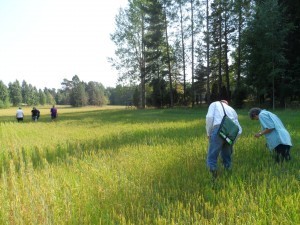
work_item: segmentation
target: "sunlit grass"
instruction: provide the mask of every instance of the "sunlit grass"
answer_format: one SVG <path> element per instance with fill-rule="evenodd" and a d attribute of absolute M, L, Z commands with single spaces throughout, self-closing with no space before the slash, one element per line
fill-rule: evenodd
<path fill-rule="evenodd" d="M 220 177 L 213 183 L 206 168 L 205 163 L 208 142 L 205 133 L 205 119 L 206 109 L 129 110 L 124 108 L 88 107 L 83 108 L 59 107 L 59 116 L 57 122 L 50 122 L 50 107 L 41 108 L 41 118 L 37 123 L 31 122 L 30 117 L 22 123 L 17 123 L 14 118 L 15 109 L 0 110 L 1 139 L 0 166 L 1 173 L 0 190 L 0 224 L 252 224 L 299 224 L 300 220 L 299 210 L 300 206 L 299 136 L 297 111 L 281 111 L 277 112 L 291 132 L 294 144 L 291 162 L 280 165 L 275 164 L 271 154 L 265 147 L 264 139 L 253 139 L 253 134 L 260 129 L 258 122 L 249 120 L 246 110 L 239 111 L 239 118 L 244 131 L 234 150 L 233 171 L 227 174 L 220 165 L 219 171 Z M 30 115 L 31 108 L 23 110 Z"/>

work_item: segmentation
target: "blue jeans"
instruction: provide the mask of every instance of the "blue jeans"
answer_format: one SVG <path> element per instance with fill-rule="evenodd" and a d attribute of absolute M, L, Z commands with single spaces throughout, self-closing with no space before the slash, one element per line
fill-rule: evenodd
<path fill-rule="evenodd" d="M 222 162 L 225 168 L 228 169 L 231 167 L 231 157 L 233 149 L 232 145 L 227 144 L 218 134 L 217 132 L 219 128 L 219 126 L 214 126 L 214 127 L 210 135 L 208 152 L 207 159 L 207 165 L 211 171 L 217 170 L 217 162 L 219 154 L 221 154 L 222 160 Z"/>

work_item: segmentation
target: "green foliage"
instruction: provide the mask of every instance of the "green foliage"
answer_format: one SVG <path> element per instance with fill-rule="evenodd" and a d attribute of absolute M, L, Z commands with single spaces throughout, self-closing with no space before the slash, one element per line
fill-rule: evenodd
<path fill-rule="evenodd" d="M 278 4 L 278 1 L 272 0 L 259 2 L 256 6 L 253 20 L 249 23 L 249 27 L 247 29 L 245 37 L 247 45 L 248 54 L 247 61 L 249 62 L 247 74 L 248 84 L 254 86 L 257 90 L 257 97 L 272 96 L 274 92 L 278 96 L 279 92 L 275 91 L 286 85 L 286 81 L 284 77 L 284 73 L 287 62 L 284 52 L 284 48 L 286 44 L 286 38 L 291 27 L 284 18 L 284 10 L 283 6 Z"/>
<path fill-rule="evenodd" d="M 7 99 L 4 101 L 0 100 L 0 106 L 1 110 L 2 108 L 6 108 L 10 107 L 10 103 L 8 99 Z"/>
<path fill-rule="evenodd" d="M 95 105 L 100 106 L 104 105 L 108 103 L 108 100 L 105 94 L 105 89 L 103 85 L 96 82 L 89 82 L 87 85 L 86 89 L 88 97 L 88 104 L 91 105 Z"/>
<path fill-rule="evenodd" d="M 242 86 L 237 87 L 234 92 L 232 97 L 233 103 L 233 105 L 237 108 L 243 108 L 244 102 L 244 100 L 246 100 L 248 95 L 247 90 L 247 89 L 244 85 L 240 85 Z"/>
<path fill-rule="evenodd" d="M 64 79 L 62 83 L 63 88 L 57 90 L 53 88 L 52 89 L 44 87 L 44 90 L 38 89 L 30 84 L 28 84 L 24 79 L 21 87 L 18 80 L 12 83 L 9 83 L 8 89 L 0 79 L 0 108 L 6 107 L 10 106 L 11 102 L 15 106 L 23 104 L 24 105 L 34 106 L 39 105 L 44 105 L 48 104 L 53 105 L 57 104 L 66 105 L 81 106 L 85 106 L 89 104 L 99 106 L 104 105 L 108 103 L 108 96 L 106 91 L 104 87 L 101 83 L 93 82 L 91 81 L 87 84 L 79 79 L 79 78 L 76 74 L 71 81 Z"/>
<path fill-rule="evenodd" d="M 231 93 L 246 81 L 248 85 L 254 90 L 249 97 L 256 95 L 256 102 L 261 103 L 274 96 L 280 101 L 280 105 L 284 106 L 289 99 L 294 100 L 299 98 L 299 59 L 298 55 L 299 49 L 299 1 L 287 1 L 277 0 L 257 1 L 245 0 L 231 1 L 225 0 L 201 1 L 171 0 L 157 1 L 131 0 L 126 8 L 120 10 L 116 18 L 116 30 L 111 36 L 117 48 L 115 58 L 109 60 L 120 74 L 120 80 L 125 83 L 139 83 L 141 87 L 141 102 L 142 108 L 146 105 L 145 101 L 146 85 L 157 79 L 164 79 L 169 85 L 170 94 L 174 92 L 174 96 L 170 95 L 170 100 L 179 96 L 177 89 L 171 86 L 183 85 L 182 99 L 174 99 L 175 103 L 186 104 L 190 101 L 194 102 L 196 94 L 198 99 L 205 95 L 210 98 L 210 89 L 217 81 L 218 91 L 218 98 L 222 97 L 231 100 Z M 192 84 L 192 90 L 188 90 L 189 80 L 193 75 L 196 82 Z M 203 23 L 204 12 L 207 8 L 207 20 Z M 191 73 L 196 67 L 196 75 Z M 211 72 L 207 78 L 207 70 Z M 212 97 L 216 97 L 213 89 Z M 194 57 L 197 62 L 194 66 Z M 231 74 L 235 77 L 233 81 Z M 202 89 L 206 85 L 206 90 Z"/>
<path fill-rule="evenodd" d="M 10 83 L 9 83 L 8 87 L 10 96 L 10 100 L 14 106 L 17 106 L 22 103 L 22 90 L 20 84 L 18 80 L 14 81 L 16 82 Z"/>
<path fill-rule="evenodd" d="M 129 2 L 129 9 L 120 9 L 119 13 L 116 16 L 115 21 L 116 27 L 114 33 L 110 35 L 113 42 L 114 42 L 117 48 L 115 52 L 115 57 L 110 58 L 109 61 L 112 65 L 114 67 L 119 71 L 120 75 L 119 79 L 127 81 L 134 81 L 138 80 L 141 75 L 142 71 L 143 63 L 143 53 L 144 49 L 143 38 L 144 27 L 142 4 L 139 0 L 133 0 Z"/>
<path fill-rule="evenodd" d="M 216 82 L 215 81 L 212 85 L 211 95 L 210 98 L 211 102 L 219 100 L 221 100 L 219 96 L 220 96 L 219 89 L 218 91 L 218 86 Z"/>
<path fill-rule="evenodd" d="M 139 98 L 140 94 L 138 88 L 136 87 L 133 94 L 133 104 L 135 107 L 139 107 Z"/>
<path fill-rule="evenodd" d="M 8 108 L 10 105 L 9 97 L 9 93 L 8 89 L 5 84 L 1 81 L 0 82 L 0 108 Z"/>
<path fill-rule="evenodd" d="M 38 94 L 39 98 L 39 104 L 44 105 L 46 104 L 46 96 L 44 92 L 40 89 Z"/>
<path fill-rule="evenodd" d="M 147 104 L 159 108 L 164 106 L 167 102 L 166 100 L 168 97 L 169 96 L 166 89 L 167 85 L 165 80 L 163 79 L 159 79 L 159 78 L 157 79 L 153 79 L 150 85 L 151 85 L 152 89 L 152 93 L 150 97 L 150 101 L 147 102 Z"/>
<path fill-rule="evenodd" d="M 102 107 L 80 108 L 59 107 L 59 119 L 55 122 L 50 122 L 50 118 L 46 118 L 49 107 L 41 108 L 41 120 L 35 123 L 26 120 L 21 124 L 15 122 L 11 116 L 13 109 L 0 110 L 0 143 L 2 150 L 0 154 L 1 177 L 0 182 L 0 224 L 147 224 L 294 224 L 299 224 L 300 218 L 298 211 L 300 205 L 299 165 L 300 155 L 297 149 L 300 138 L 297 126 L 299 122 L 298 111 L 280 111 L 276 112 L 289 130 L 293 140 L 292 159 L 289 163 L 275 164 L 271 154 L 265 147 L 264 139 L 256 139 L 252 136 L 260 127 L 258 122 L 249 120 L 246 110 L 237 110 L 244 132 L 234 147 L 233 158 L 233 170 L 228 173 L 220 167 L 218 179 L 213 183 L 205 165 L 208 141 L 205 133 L 205 119 L 206 109 L 188 109 L 133 110 Z M 25 116 L 29 109 L 24 108 Z"/>
<path fill-rule="evenodd" d="M 135 106 L 138 107 L 139 107 L 140 101 L 140 94 L 139 87 L 135 85 L 128 86 L 126 85 L 118 85 L 114 88 L 107 88 L 107 90 L 109 93 L 109 97 L 110 105 L 127 105 L 131 103 Z"/>

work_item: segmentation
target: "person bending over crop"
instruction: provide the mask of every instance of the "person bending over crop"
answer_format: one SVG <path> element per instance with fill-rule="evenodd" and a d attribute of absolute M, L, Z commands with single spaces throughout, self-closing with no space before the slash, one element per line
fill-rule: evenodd
<path fill-rule="evenodd" d="M 287 131 L 279 117 L 273 113 L 263 109 L 257 108 L 250 108 L 249 115 L 251 120 L 259 120 L 261 127 L 261 131 L 253 135 L 257 138 L 264 135 L 266 139 L 267 145 L 270 151 L 275 150 L 276 155 L 275 158 L 276 162 L 281 162 L 285 159 L 287 161 L 291 159 L 290 154 L 290 150 L 292 143 L 290 135 L 288 131 Z"/>
<path fill-rule="evenodd" d="M 218 133 L 219 128 L 224 115 L 223 107 L 228 117 L 233 120 L 233 121 L 239 128 L 238 136 L 242 133 L 242 129 L 240 125 L 238 120 L 238 116 L 236 112 L 233 108 L 229 106 L 227 100 L 220 100 L 222 101 L 217 101 L 210 104 L 208 110 L 206 117 L 206 130 L 209 141 L 208 151 L 207 158 L 207 165 L 214 179 L 217 177 L 217 160 L 220 153 L 222 158 L 223 164 L 225 169 L 231 169 L 231 157 L 233 150 L 233 145 L 229 145 L 224 139 L 222 139 Z"/>

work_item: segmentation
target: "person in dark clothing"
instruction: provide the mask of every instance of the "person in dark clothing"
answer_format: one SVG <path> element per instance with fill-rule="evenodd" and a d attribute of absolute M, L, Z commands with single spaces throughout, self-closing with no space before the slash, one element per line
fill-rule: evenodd
<path fill-rule="evenodd" d="M 32 119 L 34 122 L 38 122 L 36 121 L 38 120 L 40 116 L 40 112 L 37 108 L 36 110 L 36 107 L 33 107 L 32 112 L 31 110 L 32 115 Z"/>
<path fill-rule="evenodd" d="M 51 118 L 53 122 L 57 117 L 58 113 L 57 112 L 57 108 L 55 108 L 54 104 L 53 106 L 50 110 L 51 114 Z"/>

